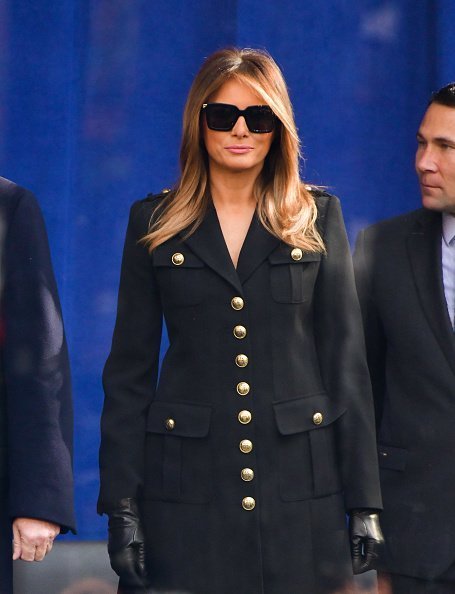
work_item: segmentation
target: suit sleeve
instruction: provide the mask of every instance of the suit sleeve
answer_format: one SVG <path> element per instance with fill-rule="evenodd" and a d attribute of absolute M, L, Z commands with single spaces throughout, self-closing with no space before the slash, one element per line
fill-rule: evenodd
<path fill-rule="evenodd" d="M 367 352 L 367 359 L 373 388 L 376 422 L 377 429 L 379 428 L 382 416 L 385 385 L 385 371 L 386 343 L 385 336 L 379 313 L 374 299 L 371 278 L 372 266 L 370 250 L 367 249 L 367 240 L 365 231 L 361 231 L 357 239 L 354 254 L 354 267 L 357 290 L 362 314 Z"/>
<path fill-rule="evenodd" d="M 103 513 L 123 497 L 137 497 L 143 484 L 146 423 L 147 411 L 155 393 L 162 328 L 162 314 L 160 298 L 147 248 L 138 241 L 146 235 L 150 216 L 149 203 L 137 202 L 131 209 L 123 253 L 118 301 L 117 316 L 110 354 L 106 363 L 103 375 L 105 398 L 101 422 L 101 437 L 100 460 L 101 487 L 98 508 L 99 513 Z"/>
<path fill-rule="evenodd" d="M 4 258 L 5 274 L 3 313 L 5 326 L 4 369 L 7 400 L 8 430 L 9 517 L 30 517 L 51 521 L 60 525 L 64 531 L 74 529 L 72 461 L 73 418 L 69 361 L 60 305 L 50 257 L 46 230 L 40 209 L 33 195 L 20 188 L 16 206 L 11 218 L 6 237 Z"/>
<path fill-rule="evenodd" d="M 344 488 L 346 509 L 382 507 L 379 482 L 372 397 L 366 358 L 360 311 L 355 286 L 351 255 L 338 199 L 331 197 L 323 214 L 322 228 L 327 254 L 322 260 L 315 290 L 315 335 L 323 382 L 330 397 L 344 413 L 337 422 L 337 447 Z"/>

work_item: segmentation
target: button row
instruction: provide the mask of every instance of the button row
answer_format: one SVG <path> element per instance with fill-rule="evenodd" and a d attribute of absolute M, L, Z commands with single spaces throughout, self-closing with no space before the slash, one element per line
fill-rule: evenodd
<path fill-rule="evenodd" d="M 244 381 L 239 381 L 236 386 L 237 395 L 246 396 L 250 393 L 250 384 Z M 243 425 L 249 424 L 252 420 L 252 413 L 248 410 L 241 410 L 238 414 L 238 421 Z M 233 329 L 233 334 L 236 339 L 241 340 L 247 336 L 247 330 L 245 326 L 241 325 L 236 325 Z M 243 439 L 239 444 L 239 449 L 244 454 L 249 454 L 253 449 L 253 444 L 251 440 L 247 439 Z M 251 482 L 254 478 L 254 470 L 246 467 L 241 470 L 240 475 L 241 479 L 245 482 Z M 256 503 L 254 498 L 245 496 L 242 500 L 242 508 L 247 511 L 252 511 L 255 507 Z M 244 308 L 244 301 L 240 296 L 236 296 L 231 299 L 231 307 L 238 312 Z M 248 356 L 244 354 L 238 354 L 235 358 L 235 363 L 237 367 L 244 368 L 249 364 Z"/>

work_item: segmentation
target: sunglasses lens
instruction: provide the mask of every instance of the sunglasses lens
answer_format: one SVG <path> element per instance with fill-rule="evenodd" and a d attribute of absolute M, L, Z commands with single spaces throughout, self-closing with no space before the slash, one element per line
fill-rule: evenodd
<path fill-rule="evenodd" d="M 240 115 L 244 115 L 249 131 L 257 133 L 265 133 L 272 132 L 275 127 L 276 118 L 271 108 L 266 105 L 260 106 L 253 106 L 247 107 L 243 112 L 234 105 L 219 103 L 212 103 L 205 106 L 205 111 L 207 126 L 211 129 L 217 131 L 231 131 Z"/>
<path fill-rule="evenodd" d="M 265 133 L 273 131 L 275 124 L 275 116 L 272 110 L 267 106 L 253 106 L 246 109 L 246 119 L 248 127 L 251 132 L 261 133 Z"/>
<path fill-rule="evenodd" d="M 225 104 L 208 104 L 205 111 L 207 124 L 210 129 L 218 131 L 228 131 L 232 129 L 235 123 L 237 114 L 237 109 L 233 106 Z"/>

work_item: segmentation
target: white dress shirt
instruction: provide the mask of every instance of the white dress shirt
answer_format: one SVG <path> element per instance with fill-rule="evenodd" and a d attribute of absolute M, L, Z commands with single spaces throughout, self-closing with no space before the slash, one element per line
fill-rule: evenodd
<path fill-rule="evenodd" d="M 455 329 L 455 215 L 443 213 L 442 226 L 442 266 L 444 290 L 449 314 L 453 326 Z"/>

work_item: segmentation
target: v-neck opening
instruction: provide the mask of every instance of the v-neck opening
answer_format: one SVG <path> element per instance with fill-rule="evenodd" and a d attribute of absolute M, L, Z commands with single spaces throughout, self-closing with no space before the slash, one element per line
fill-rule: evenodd
<path fill-rule="evenodd" d="M 237 263 L 237 265 L 235 265 L 233 260 L 225 237 L 222 228 L 218 214 L 215 206 L 212 201 L 210 206 L 213 210 L 217 223 L 218 229 L 222 239 L 227 255 L 232 266 L 237 275 L 240 263 L 241 263 L 242 255 L 244 252 L 244 248 L 248 238 L 251 233 L 254 221 L 257 218 L 256 213 L 256 207 L 254 210 L 245 235 L 240 248 Z"/>

